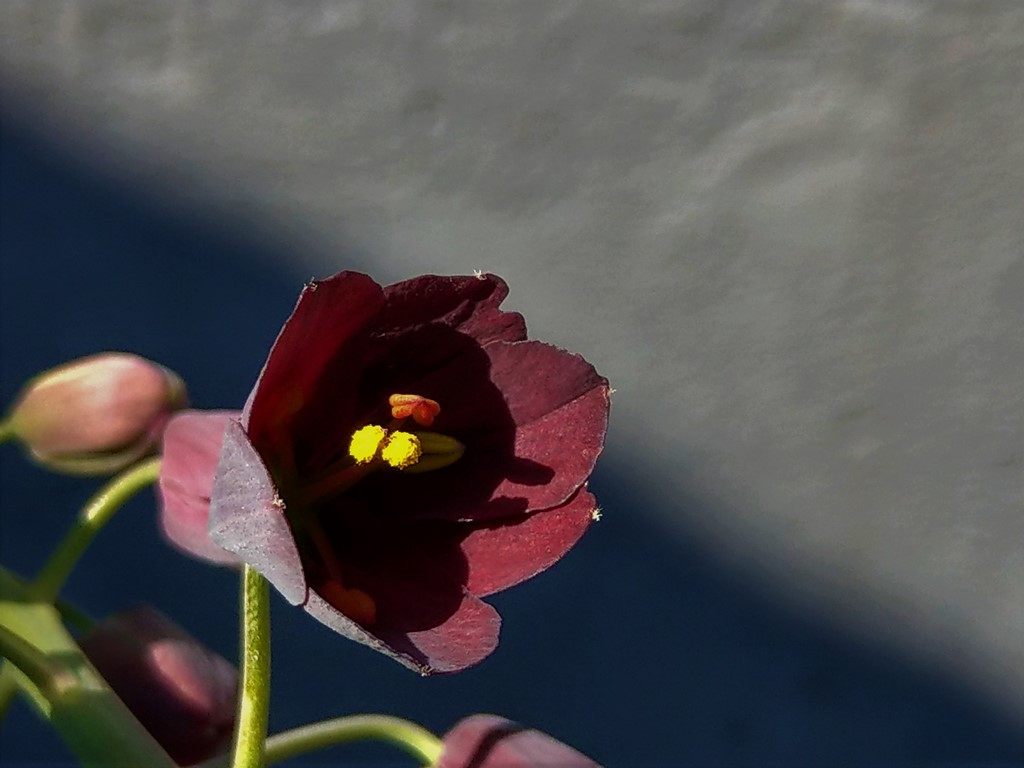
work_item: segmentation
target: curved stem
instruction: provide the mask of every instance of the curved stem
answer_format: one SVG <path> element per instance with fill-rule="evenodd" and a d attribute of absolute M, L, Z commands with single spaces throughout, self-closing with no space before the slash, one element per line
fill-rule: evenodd
<path fill-rule="evenodd" d="M 443 748 L 442 742 L 433 734 L 416 724 L 399 718 L 382 715 L 355 715 L 325 721 L 290 730 L 274 736 L 267 743 L 267 759 L 269 763 L 285 760 L 311 750 L 328 746 L 370 739 L 385 741 L 404 750 L 427 766 L 434 764 L 440 756 Z"/>
<path fill-rule="evenodd" d="M 317 749 L 363 740 L 381 740 L 403 749 L 426 766 L 434 765 L 440 757 L 444 745 L 437 737 L 417 724 L 395 717 L 384 715 L 355 715 L 322 721 L 283 732 L 270 737 L 266 742 L 266 765 L 286 760 Z M 227 768 L 226 757 L 219 757 L 200 764 L 193 768 Z"/>
<path fill-rule="evenodd" d="M 85 633 L 91 630 L 96 623 L 92 616 L 68 601 L 61 599 L 56 599 L 54 605 L 63 622 L 72 630 L 79 633 Z"/>
<path fill-rule="evenodd" d="M 0 666 L 0 724 L 2 724 L 18 690 L 18 683 L 11 663 L 3 662 Z M 88 631 L 93 625 L 93 619 L 75 606 L 62 600 L 58 600 L 55 606 L 62 620 L 68 625 L 80 631 Z M 12 580 L 28 588 L 21 580 L 11 576 Z M 14 666 L 18 666 L 16 660 L 6 656 Z M 30 675 L 25 675 L 31 679 Z"/>
<path fill-rule="evenodd" d="M 241 691 L 231 768 L 261 768 L 264 764 L 264 752 L 268 721 L 270 684 L 270 619 L 269 586 L 265 578 L 246 564 L 242 573 L 242 626 Z"/>
<path fill-rule="evenodd" d="M 137 464 L 112 480 L 93 497 L 82 510 L 71 529 L 60 543 L 33 583 L 32 591 L 35 598 L 47 602 L 53 602 L 80 558 L 100 530 L 134 494 L 156 481 L 159 476 L 160 458 L 156 457 Z"/>
<path fill-rule="evenodd" d="M 82 509 L 71 528 L 57 547 L 29 589 L 34 599 L 42 602 L 53 603 L 76 564 L 98 533 L 120 508 L 137 492 L 156 481 L 159 475 L 160 459 L 156 457 L 137 464 L 113 479 L 93 497 Z M 17 684 L 7 665 L 0 666 L 0 723 L 4 719 L 17 690 Z M 10 421 L 1 421 L 0 426 L 0 443 L 6 435 L 5 430 L 10 430 Z"/>
<path fill-rule="evenodd" d="M 13 664 L 5 661 L 0 667 L 0 724 L 1 726 L 18 692 L 18 684 L 15 675 L 15 668 Z"/>
<path fill-rule="evenodd" d="M 0 419 L 0 445 L 15 438 L 15 432 L 12 420 L 4 418 L 6 419 Z"/>
<path fill-rule="evenodd" d="M 7 660 L 25 676 L 40 692 L 46 695 L 54 685 L 60 674 L 60 670 L 48 661 L 46 656 L 39 649 L 11 630 L 0 624 L 0 656 Z"/>
<path fill-rule="evenodd" d="M 144 729 L 96 671 L 67 631 L 53 606 L 33 599 L 28 586 L 0 566 L 0 624 L 5 630 L 3 641 L 5 654 L 11 657 L 5 668 L 31 705 L 54 727 L 83 766 L 94 768 L 111 765 L 114 756 L 118 765 L 154 768 L 174 768 L 174 764 L 149 733 Z M 18 639 L 11 643 L 11 635 Z"/>

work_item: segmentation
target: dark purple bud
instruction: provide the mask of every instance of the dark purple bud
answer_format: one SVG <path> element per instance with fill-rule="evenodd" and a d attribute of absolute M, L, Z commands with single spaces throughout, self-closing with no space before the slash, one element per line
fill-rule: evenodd
<path fill-rule="evenodd" d="M 89 659 L 139 721 L 179 765 L 191 765 L 226 751 L 230 743 L 236 714 L 237 676 L 235 668 L 222 657 L 208 650 L 164 615 L 149 607 L 141 607 L 109 617 L 101 622 L 81 640 L 81 646 Z"/>

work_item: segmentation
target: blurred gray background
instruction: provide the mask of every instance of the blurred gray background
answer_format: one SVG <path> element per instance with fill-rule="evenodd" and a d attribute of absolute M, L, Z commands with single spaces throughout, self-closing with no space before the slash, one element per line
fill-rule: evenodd
<path fill-rule="evenodd" d="M 275 635 L 274 728 L 359 709 L 388 710 L 442 731 L 470 711 L 497 711 L 560 736 L 608 765 L 1024 765 L 1024 5 L 1014 2 L 683 0 L 358 0 L 319 2 L 6 0 L 0 7 L 0 94 L 3 104 L 0 300 L 0 396 L 8 403 L 27 376 L 70 357 L 112 347 L 139 351 L 182 372 L 199 407 L 239 406 L 305 279 L 347 268 L 366 271 L 384 283 L 427 272 L 493 271 L 505 277 L 533 335 L 583 353 L 616 387 L 608 451 L 593 481 L 605 517 L 551 573 L 494 600 L 506 620 L 501 648 L 482 666 L 452 678 L 422 680 L 279 605 Z M 156 540 L 151 501 L 143 498 L 115 523 L 84 562 L 67 595 L 98 615 L 139 599 L 154 602 L 226 655 L 235 656 L 234 577 L 181 558 Z M 36 569 L 92 486 L 31 471 L 7 448 L 0 454 L 3 562 L 25 572 Z M 67 759 L 57 741 L 22 707 L 4 728 L 4 764 L 39 764 Z M 393 751 L 346 749 L 302 764 L 384 763 Z"/>

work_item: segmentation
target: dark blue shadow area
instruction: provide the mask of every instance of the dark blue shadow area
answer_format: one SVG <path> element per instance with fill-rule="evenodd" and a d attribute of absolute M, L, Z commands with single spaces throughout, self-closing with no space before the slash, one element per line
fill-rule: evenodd
<path fill-rule="evenodd" d="M 274 620 L 273 730 L 354 711 L 384 711 L 415 719 L 440 732 L 472 712 L 496 712 L 548 731 L 611 766 L 1018 765 L 1022 763 L 1022 724 L 982 697 L 891 649 L 853 639 L 828 624 L 788 607 L 687 540 L 671 536 L 656 521 L 686 506 L 714 516 L 715 507 L 698 498 L 666 498 L 632 480 L 629 456 L 608 455 L 592 484 L 606 514 L 573 552 L 549 573 L 492 600 L 504 616 L 503 645 L 481 666 L 456 676 L 426 679 L 335 635 L 277 599 Z M 237 406 L 243 401 L 267 350 L 307 276 L 290 269 L 287 249 L 229 230 L 210 213 L 162 203 L 155 195 L 101 178 L 9 120 L 4 126 L 0 210 L 0 398 L 7 404 L 31 374 L 61 361 L 103 349 L 131 349 L 172 367 L 187 379 L 195 403 L 203 408 Z M 146 495 L 127 506 L 84 559 L 65 595 L 97 617 L 139 601 L 152 602 L 229 659 L 236 656 L 235 574 L 192 562 L 169 549 L 158 537 L 152 499 Z M 26 575 L 37 569 L 95 484 L 49 476 L 23 463 L 14 448 L 0 451 L 0 560 Z M 17 705 L 4 727 L 1 748 L 4 765 L 56 764 L 70 759 L 58 740 L 24 705 Z M 294 765 L 400 764 L 390 748 L 347 746 Z"/>

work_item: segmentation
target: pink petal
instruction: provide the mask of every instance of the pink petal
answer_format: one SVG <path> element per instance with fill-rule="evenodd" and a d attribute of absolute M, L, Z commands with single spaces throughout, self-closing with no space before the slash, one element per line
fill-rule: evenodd
<path fill-rule="evenodd" d="M 473 715 L 459 722 L 444 738 L 444 748 L 435 768 L 601 768 L 598 764 L 563 743 L 540 731 L 526 728 L 504 718 L 492 715 Z"/>
<path fill-rule="evenodd" d="M 275 485 L 262 459 L 239 424 L 232 421 L 226 430 L 220 460 L 214 482 L 210 513 L 210 535 L 214 542 L 233 553 L 267 578 L 290 603 L 299 604 L 306 600 L 307 586 L 300 557 Z"/>
<path fill-rule="evenodd" d="M 216 468 L 225 430 L 230 422 L 238 420 L 240 414 L 236 411 L 184 411 L 174 416 L 168 424 L 163 436 L 163 454 L 158 485 L 161 528 L 170 542 L 187 553 L 202 559 L 221 564 L 238 564 L 237 558 L 214 543 L 209 536 L 209 508 Z"/>
<path fill-rule="evenodd" d="M 556 563 L 579 540 L 591 522 L 596 504 L 593 496 L 582 488 L 565 504 L 554 509 L 537 512 L 503 523 L 475 528 L 464 540 L 461 546 L 469 567 L 467 590 L 481 597 L 506 589 L 534 576 Z"/>

